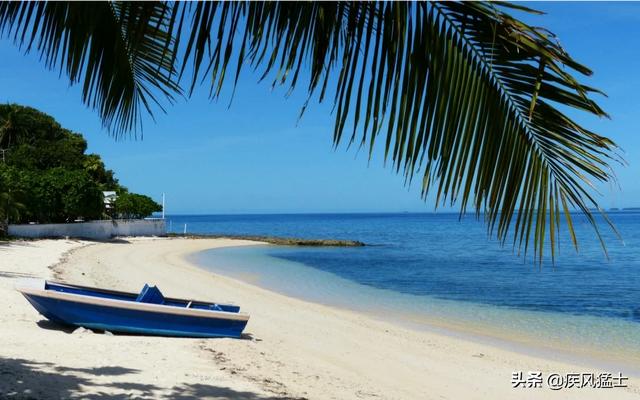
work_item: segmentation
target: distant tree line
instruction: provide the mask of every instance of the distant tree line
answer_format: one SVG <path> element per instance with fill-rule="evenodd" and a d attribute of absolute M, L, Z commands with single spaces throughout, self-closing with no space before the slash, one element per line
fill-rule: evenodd
<path fill-rule="evenodd" d="M 113 171 L 106 168 L 98 154 L 86 154 L 87 142 L 81 135 L 64 128 L 50 116 L 35 109 L 14 104 L 0 105 L 0 235 L 6 228 L 6 224 L 36 222 L 41 223 L 70 222 L 78 219 L 125 218 L 143 218 L 161 209 L 160 205 L 147 196 L 131 193 L 118 182 Z M 119 197 L 111 209 L 106 210 L 102 191 L 116 191 Z"/>
<path fill-rule="evenodd" d="M 146 195 L 124 192 L 120 192 L 115 202 L 115 210 L 121 218 L 130 218 L 137 219 L 144 218 L 150 215 L 154 212 L 161 210 L 161 206 Z"/>

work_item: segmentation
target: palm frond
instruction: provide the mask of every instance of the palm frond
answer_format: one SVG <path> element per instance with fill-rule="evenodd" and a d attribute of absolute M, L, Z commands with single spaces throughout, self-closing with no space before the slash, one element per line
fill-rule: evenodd
<path fill-rule="evenodd" d="M 11 39 L 26 52 L 37 51 L 48 68 L 57 69 L 68 77 L 71 84 L 81 83 L 83 102 L 98 112 L 105 126 L 117 134 L 134 131 L 142 116 L 141 107 L 151 115 L 153 104 L 161 107 L 161 100 L 172 101 L 179 88 L 173 79 L 175 72 L 173 56 L 170 51 L 174 39 L 169 32 L 171 8 L 167 4 L 154 2 L 136 3 L 92 2 L 1 2 L 0 7 L 0 34 Z"/>
<path fill-rule="evenodd" d="M 591 207 L 599 207 L 591 189 L 594 181 L 611 181 L 610 161 L 616 158 L 614 142 L 585 129 L 561 111 L 565 105 L 603 118 L 608 116 L 590 96 L 597 91 L 579 82 L 573 74 L 588 75 L 592 72 L 569 56 L 550 32 L 524 24 L 506 13 L 506 9 L 535 12 L 522 7 L 499 3 L 453 2 L 407 3 L 402 2 L 272 3 L 253 2 L 218 5 L 197 3 L 184 61 L 194 63 L 192 86 L 204 75 L 209 73 L 213 96 L 219 96 L 234 49 L 238 49 L 234 80 L 244 64 L 249 64 L 275 85 L 298 86 L 301 70 L 307 69 L 309 98 L 318 92 L 318 101 L 324 101 L 329 85 L 333 84 L 333 101 L 335 108 L 334 144 L 345 142 L 368 147 L 371 156 L 379 138 L 384 144 L 384 157 L 411 182 L 416 175 L 421 176 L 423 197 L 435 190 L 438 205 L 459 202 L 462 214 L 469 206 L 486 220 L 490 235 L 495 233 L 503 243 L 511 234 L 514 246 L 526 253 L 531 242 L 535 247 L 535 254 L 541 260 L 548 239 L 553 259 L 562 215 L 574 244 L 577 248 L 571 210 L 580 209 L 600 234 Z"/>
<path fill-rule="evenodd" d="M 576 78 L 592 72 L 568 55 L 549 31 L 527 25 L 507 13 L 511 11 L 538 13 L 524 6 L 501 2 L 318 2 L 76 3 L 0 3 L 0 32 L 28 50 L 35 46 L 49 67 L 59 66 L 74 83 L 83 78 L 84 101 L 99 111 L 107 126 L 116 126 L 121 132 L 132 128 L 140 118 L 140 106 L 150 112 L 152 103 L 159 103 L 157 96 L 171 100 L 180 90 L 174 78 L 190 71 L 189 92 L 207 80 L 212 98 L 220 96 L 225 81 L 237 82 L 243 68 L 248 65 L 274 85 L 285 85 L 292 91 L 304 80 L 309 99 L 302 107 L 303 112 L 312 99 L 333 102 L 335 114 L 334 142 L 368 148 L 370 157 L 382 144 L 385 158 L 410 184 L 415 178 L 422 181 L 422 196 L 435 192 L 436 205 L 459 203 L 463 214 L 469 207 L 485 219 L 490 234 L 495 234 L 503 243 L 511 236 L 515 247 L 526 253 L 531 243 L 541 261 L 548 240 L 553 259 L 562 216 L 577 248 L 571 210 L 582 210 L 600 236 L 592 207 L 598 207 L 593 184 L 613 180 L 609 163 L 617 158 L 615 143 L 581 126 L 563 111 L 567 106 L 598 117 L 608 116 L 591 97 L 598 92 Z"/>

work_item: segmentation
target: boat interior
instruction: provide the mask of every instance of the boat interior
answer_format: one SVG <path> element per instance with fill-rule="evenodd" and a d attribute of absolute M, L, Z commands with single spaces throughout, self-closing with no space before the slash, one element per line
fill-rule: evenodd
<path fill-rule="evenodd" d="M 212 303 L 193 300 L 169 298 L 165 297 L 157 287 L 145 284 L 140 293 L 134 293 L 115 291 L 82 286 L 65 284 L 47 281 L 45 283 L 45 290 L 109 299 L 162 305 L 176 307 L 206 310 L 228 312 L 238 313 L 240 309 L 238 305 Z"/>

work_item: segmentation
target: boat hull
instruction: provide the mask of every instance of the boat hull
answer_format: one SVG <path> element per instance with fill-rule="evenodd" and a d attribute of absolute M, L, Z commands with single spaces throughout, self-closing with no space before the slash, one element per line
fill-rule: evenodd
<path fill-rule="evenodd" d="M 241 314 L 189 309 L 180 309 L 176 307 L 136 303 L 127 301 L 93 298 L 62 293 L 49 293 L 48 291 L 20 290 L 24 296 L 40 314 L 52 321 L 63 324 L 99 330 L 149 335 L 189 337 L 207 338 L 218 337 L 240 337 L 247 323 L 248 317 Z"/>

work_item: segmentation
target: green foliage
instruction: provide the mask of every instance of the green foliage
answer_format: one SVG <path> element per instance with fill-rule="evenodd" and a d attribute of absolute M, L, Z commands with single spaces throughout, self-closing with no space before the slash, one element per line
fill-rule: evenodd
<path fill-rule="evenodd" d="M 132 218 L 141 219 L 149 216 L 154 212 L 158 212 L 162 210 L 162 206 L 151 199 L 151 198 L 145 195 L 130 193 L 124 191 L 119 193 L 115 203 L 115 212 L 122 218 Z"/>
<path fill-rule="evenodd" d="M 141 108 L 151 113 L 150 103 L 158 103 L 154 89 L 171 101 L 175 93 L 179 93 L 179 87 L 170 77 L 176 74 L 171 53 L 166 51 L 166 45 L 173 45 L 173 40 L 166 21 L 168 7 L 161 3 L 134 3 L 96 2 L 92 4 L 73 5 L 67 2 L 15 3 L 0 3 L 0 32 L 9 35 L 15 34 L 14 39 L 27 50 L 38 50 L 47 66 L 67 75 L 72 83 L 82 83 L 84 102 L 98 111 L 106 125 L 132 129 L 139 120 Z M 6 24 L 25 25 L 14 32 L 4 29 Z"/>
<path fill-rule="evenodd" d="M 60 68 L 73 83 L 83 81 L 83 101 L 99 112 L 105 124 L 118 135 L 135 129 L 142 109 L 181 94 L 180 81 L 187 65 L 195 71 L 187 83 L 191 93 L 197 84 L 208 82 L 211 97 L 218 97 L 225 81 L 237 82 L 241 69 L 247 65 L 259 71 L 275 85 L 285 85 L 292 91 L 305 75 L 309 99 L 331 100 L 335 107 L 334 144 L 346 143 L 368 148 L 370 158 L 379 142 L 384 147 L 384 158 L 410 182 L 415 179 L 422 183 L 422 196 L 435 191 L 438 205 L 459 202 L 463 214 L 468 207 L 484 217 L 489 230 L 503 242 L 511 235 L 514 247 L 526 251 L 531 242 L 540 258 L 548 238 L 553 257 L 561 222 L 565 224 L 577 249 L 570 210 L 582 210 L 600 236 L 591 208 L 599 209 L 592 182 L 612 182 L 611 161 L 617 159 L 615 144 L 607 138 L 590 131 L 564 113 L 567 106 L 598 118 L 608 116 L 591 97 L 601 92 L 579 81 L 592 71 L 572 58 L 549 30 L 528 25 L 508 13 L 538 13 L 523 6 L 504 2 L 181 2 L 6 2 L 0 3 L 0 32 L 27 50 L 35 47 L 49 68 Z"/>
<path fill-rule="evenodd" d="M 79 169 L 83 168 L 84 153 L 87 148 L 87 143 L 81 135 L 63 128 L 51 117 L 30 107 L 25 107 L 14 104 L 2 104 L 0 108 L 0 148 L 7 150 L 5 155 L 6 163 L 13 166 L 24 169 L 37 169 L 42 170 L 57 167 L 62 167 L 70 169 Z"/>
<path fill-rule="evenodd" d="M 99 156 L 95 154 L 85 154 L 87 143 L 81 135 L 63 128 L 51 117 L 32 108 L 12 104 L 0 105 L 0 144 L 5 150 L 5 162 L 0 161 L 0 221 L 15 223 L 24 223 L 33 221 L 42 223 L 55 222 L 70 222 L 80 218 L 87 220 L 92 219 L 100 219 L 105 214 L 102 190 L 127 190 L 120 186 L 112 171 L 107 169 Z M 136 199 L 137 210 L 146 210 L 151 207 L 147 204 Z"/>
<path fill-rule="evenodd" d="M 99 155 L 95 154 L 89 154 L 84 157 L 83 165 L 83 169 L 89 173 L 94 181 L 98 183 L 103 191 L 112 190 L 120 187 L 113 171 L 106 168 Z"/>
<path fill-rule="evenodd" d="M 20 144 L 9 148 L 6 155 L 6 160 L 7 164 L 26 169 L 34 169 L 43 170 L 57 166 L 61 166 L 71 169 L 79 169 L 83 168 L 82 161 L 86 147 L 86 143 L 80 135 L 69 132 L 65 132 L 59 139 L 40 139 L 36 140 L 31 144 Z"/>
<path fill-rule="evenodd" d="M 68 170 L 61 168 L 54 168 L 49 170 L 40 177 L 41 183 L 37 188 L 43 190 L 43 196 L 40 204 L 49 204 L 57 213 L 51 213 L 48 218 L 53 221 L 72 221 L 74 217 L 81 217 L 84 219 L 99 219 L 103 212 L 103 199 L 102 192 L 97 184 L 86 171 L 78 170 Z"/>
<path fill-rule="evenodd" d="M 35 109 L 14 104 L 2 104 L 0 107 L 0 147 L 5 149 L 11 147 L 22 144 L 31 144 L 38 139 L 49 138 L 54 141 L 61 133 L 61 127 L 53 118 Z"/>
<path fill-rule="evenodd" d="M 17 218 L 10 218 L 12 222 L 17 223 L 33 221 L 44 222 L 70 222 L 78 218 L 91 219 L 99 219 L 103 212 L 103 197 L 99 186 L 85 170 L 70 170 L 60 167 L 44 170 L 28 170 L 11 167 L 0 168 L 0 175 L 9 183 L 8 187 L 15 193 L 19 193 L 20 202 L 24 205 L 24 209 Z"/>
<path fill-rule="evenodd" d="M 10 188 L 4 175 L 0 174 L 0 237 L 6 236 L 8 224 L 11 221 L 18 220 L 20 217 L 20 213 L 25 209 L 24 205 L 17 200 L 17 193 Z"/>

